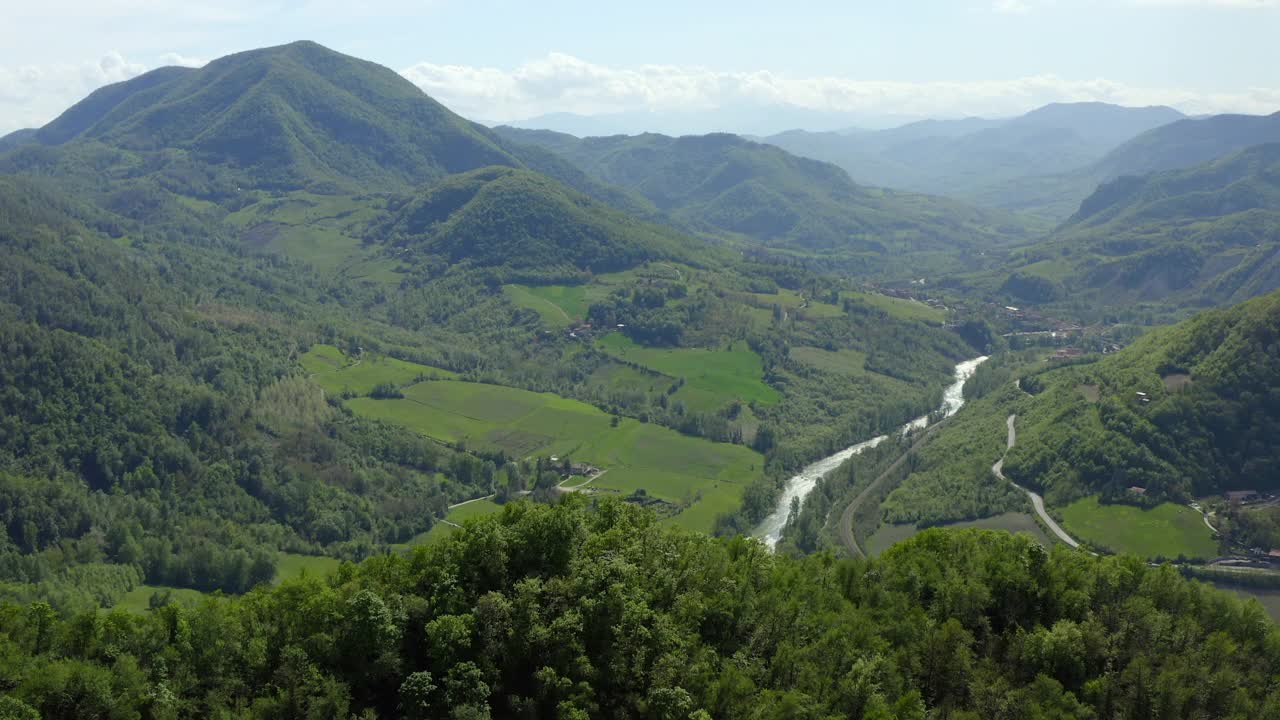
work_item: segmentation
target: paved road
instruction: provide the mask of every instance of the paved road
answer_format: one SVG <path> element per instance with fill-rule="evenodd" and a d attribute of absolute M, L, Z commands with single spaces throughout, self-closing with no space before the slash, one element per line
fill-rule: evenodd
<path fill-rule="evenodd" d="M 1050 530 L 1060 539 L 1072 548 L 1079 548 L 1079 543 L 1063 530 L 1046 512 L 1042 497 L 1032 491 L 1017 484 L 1005 477 L 1002 471 L 1004 460 L 1003 456 L 992 466 L 992 471 L 995 476 L 1010 483 L 1027 494 L 1030 498 L 1036 513 Z M 1015 415 L 1010 415 L 1007 419 L 1008 433 L 1006 455 L 1008 449 L 1013 448 L 1016 442 Z"/>

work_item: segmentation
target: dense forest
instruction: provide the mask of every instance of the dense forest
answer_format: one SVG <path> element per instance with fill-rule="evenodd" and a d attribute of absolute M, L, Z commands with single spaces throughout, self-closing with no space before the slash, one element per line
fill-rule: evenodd
<path fill-rule="evenodd" d="M 751 539 L 720 540 L 660 527 L 649 512 L 612 500 L 590 509 L 580 498 L 552 507 L 518 503 L 410 556 L 391 555 L 344 567 L 333 578 L 304 578 L 236 598 L 211 598 L 193 607 L 163 605 L 147 615 L 85 613 L 61 620 L 41 602 L 0 612 L 0 673 L 8 690 L 0 708 L 11 718 L 157 717 L 331 718 L 640 717 L 669 718 L 1085 718 L 1143 717 L 1280 718 L 1271 682 L 1280 668 L 1280 634 L 1258 608 L 1133 558 L 1096 559 L 1062 550 L 1047 552 L 1029 538 L 993 532 L 927 532 L 871 561 L 775 557 Z"/>

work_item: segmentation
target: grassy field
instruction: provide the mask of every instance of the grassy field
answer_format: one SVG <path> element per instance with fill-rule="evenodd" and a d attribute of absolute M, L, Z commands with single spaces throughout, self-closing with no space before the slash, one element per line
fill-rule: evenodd
<path fill-rule="evenodd" d="M 946 524 L 940 527 L 952 529 L 974 528 L 1006 531 L 1015 533 L 1022 532 L 1030 534 L 1043 545 L 1050 546 L 1053 542 L 1044 532 L 1030 514 L 1010 512 L 983 519 Z M 893 545 L 913 536 L 919 532 L 915 524 L 884 524 L 865 543 L 869 555 L 877 556 Z"/>
<path fill-rule="evenodd" d="M 486 515 L 500 511 L 504 507 L 489 500 L 477 500 L 454 508 L 444 517 L 448 522 L 460 525 L 469 519 Z M 430 544 L 446 537 L 456 531 L 456 527 L 445 522 L 437 521 L 430 530 L 415 537 L 406 543 L 394 546 L 394 549 L 404 551 L 419 545 Z"/>
<path fill-rule="evenodd" d="M 866 303 L 882 310 L 895 317 L 908 320 L 917 320 L 940 326 L 946 320 L 946 312 L 917 301 L 892 297 L 875 293 L 859 292 L 846 292 L 841 294 L 842 299 L 852 299 Z"/>
<path fill-rule="evenodd" d="M 195 605 L 204 597 L 204 593 L 192 589 L 145 585 L 138 585 L 131 591 L 122 596 L 113 607 L 135 613 L 144 613 L 150 609 L 150 598 L 154 593 L 166 591 L 170 593 L 171 602 L 187 605 Z"/>
<path fill-rule="evenodd" d="M 779 402 L 781 395 L 762 381 L 763 367 L 760 357 L 741 343 L 725 350 L 711 350 L 691 348 L 664 349 L 640 346 L 620 333 L 612 333 L 598 341 L 599 347 L 619 358 L 676 378 L 684 378 L 686 385 L 672 398 L 683 401 L 690 409 L 701 411 L 717 410 L 736 398 L 748 404 L 753 401 L 768 404 Z"/>
<path fill-rule="evenodd" d="M 407 389 L 403 399 L 354 398 L 347 403 L 357 413 L 402 424 L 426 436 L 449 443 L 461 443 L 470 448 L 498 449 L 515 458 L 536 455 L 568 456 L 607 469 L 607 473 L 591 484 L 595 489 L 627 495 L 642 487 L 652 497 L 687 507 L 674 518 L 679 525 L 709 531 L 717 514 L 737 507 L 745 486 L 762 473 L 763 457 L 747 447 L 685 436 L 666 428 L 625 418 L 614 428 L 611 416 L 591 405 L 553 395 L 500 386 L 452 381 L 422 383 Z"/>
<path fill-rule="evenodd" d="M 563 327 L 584 319 L 590 303 L 588 299 L 588 286 L 532 286 L 513 284 L 502 287 L 509 300 L 519 306 L 537 311 L 547 325 Z"/>
<path fill-rule="evenodd" d="M 385 205 L 384 200 L 368 197 L 317 195 L 304 192 L 295 192 L 282 197 L 264 196 L 261 200 L 227 216 L 227 221 L 241 231 L 247 243 L 309 263 L 320 272 L 376 282 L 385 285 L 394 285 L 399 283 L 399 262 L 364 244 L 359 229 Z"/>
<path fill-rule="evenodd" d="M 342 562 L 335 558 L 324 556 L 315 556 L 281 552 L 278 557 L 275 583 L 279 583 L 306 574 L 310 576 L 327 575 L 336 570 Z"/>
<path fill-rule="evenodd" d="M 772 305 L 777 305 L 790 312 L 798 312 L 809 318 L 818 318 L 839 317 L 844 313 L 840 306 L 813 300 L 807 300 L 794 291 L 780 288 L 776 294 L 756 293 L 747 293 L 748 297 L 771 312 Z"/>
<path fill-rule="evenodd" d="M 854 350 L 846 349 L 830 351 L 821 348 L 806 346 L 797 346 L 791 348 L 790 354 L 791 358 L 815 368 L 829 372 L 856 375 L 865 374 L 866 354 Z"/>
<path fill-rule="evenodd" d="M 1197 512 L 1187 507 L 1166 503 L 1151 509 L 1142 509 L 1127 505 L 1101 505 L 1097 496 L 1091 496 L 1061 508 L 1063 529 L 1082 539 L 1117 553 L 1129 553 L 1149 558 L 1154 557 L 1176 558 L 1180 556 L 1191 558 L 1211 558 L 1217 555 L 1217 543 Z"/>
<path fill-rule="evenodd" d="M 368 394 L 377 384 L 390 383 L 403 386 L 412 383 L 419 377 L 439 379 L 455 379 L 457 375 L 447 370 L 382 356 L 367 355 L 357 364 L 336 347 L 327 345 L 316 345 L 299 359 L 301 364 L 326 391 L 335 394 L 348 390 L 357 394 Z"/>

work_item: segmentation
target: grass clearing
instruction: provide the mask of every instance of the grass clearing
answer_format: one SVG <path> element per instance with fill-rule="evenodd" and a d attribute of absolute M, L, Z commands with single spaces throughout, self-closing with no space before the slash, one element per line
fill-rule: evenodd
<path fill-rule="evenodd" d="M 791 358 L 817 369 L 829 372 L 852 375 L 866 374 L 865 366 L 866 354 L 850 349 L 831 351 L 820 348 L 808 346 L 796 346 L 791 349 L 790 354 Z"/>
<path fill-rule="evenodd" d="M 958 529 L 973 528 L 993 530 L 1001 530 L 1013 533 L 1025 532 L 1031 535 L 1044 546 L 1050 546 L 1056 541 L 1046 535 L 1034 518 L 1026 513 L 1009 512 L 981 519 L 946 524 L 937 527 L 948 529 Z M 920 531 L 915 524 L 883 524 L 865 543 L 869 555 L 877 556 L 893 545 L 914 536 Z"/>
<path fill-rule="evenodd" d="M 453 508 L 444 518 L 447 522 L 437 520 L 430 530 L 416 536 L 406 543 L 392 546 L 394 550 L 405 551 L 417 546 L 434 543 L 448 536 L 459 529 L 453 525 L 462 525 L 466 520 L 487 515 L 501 511 L 503 506 L 490 500 L 480 499 Z"/>
<path fill-rule="evenodd" d="M 841 294 L 842 299 L 848 299 L 860 301 L 882 310 L 891 315 L 900 319 L 920 321 L 935 325 L 940 325 L 946 320 L 946 311 L 915 300 L 903 299 L 875 293 L 863 292 L 846 292 Z"/>
<path fill-rule="evenodd" d="M 326 576 L 337 570 L 342 561 L 334 557 L 306 555 L 294 553 L 281 552 L 278 556 L 275 584 L 304 575 L 311 576 Z"/>
<path fill-rule="evenodd" d="M 1091 543 L 1117 553 L 1128 553 L 1148 558 L 1161 557 L 1173 559 L 1180 556 L 1207 559 L 1218 555 L 1217 543 L 1197 512 L 1187 507 L 1166 502 L 1149 510 L 1127 505 L 1102 505 L 1097 496 L 1090 496 L 1061 508 L 1063 527 L 1070 533 Z"/>
<path fill-rule="evenodd" d="M 590 303 L 587 286 L 533 286 L 512 284 L 503 286 L 504 293 L 515 305 L 536 311 L 548 325 L 559 327 L 567 326 L 584 319 Z"/>
<path fill-rule="evenodd" d="M 621 360 L 637 364 L 676 378 L 683 378 L 686 384 L 672 399 L 681 400 L 691 409 L 701 411 L 713 411 L 736 399 L 745 403 L 756 402 L 773 405 L 782 398 L 779 392 L 763 382 L 763 365 L 760 357 L 743 343 L 736 343 L 727 350 L 710 350 L 695 348 L 678 348 L 674 349 L 652 348 L 639 345 L 621 333 L 612 333 L 598 341 L 598 346 Z"/>
<path fill-rule="evenodd" d="M 327 392 L 337 394 L 347 391 L 362 395 L 367 394 L 378 384 L 389 383 L 401 386 L 412 384 L 421 378 L 446 380 L 457 378 L 456 374 L 447 370 L 382 356 L 367 355 L 357 363 L 336 347 L 328 345 L 315 345 L 300 358 L 300 363 Z"/>
<path fill-rule="evenodd" d="M 509 387 L 452 381 L 421 383 L 406 390 L 404 399 L 355 398 L 347 404 L 356 413 L 402 424 L 426 436 L 449 443 L 461 443 L 467 447 L 500 450 L 513 457 L 537 455 L 569 456 L 609 471 L 590 485 L 596 489 L 629 495 L 641 487 L 654 497 L 686 507 L 672 521 L 695 530 L 710 530 L 717 514 L 736 508 L 745 487 L 763 471 L 763 457 L 750 448 L 682 435 L 670 429 L 624 417 L 615 428 L 610 415 L 590 405 L 547 393 L 536 393 Z"/>
<path fill-rule="evenodd" d="M 119 598 L 112 609 L 121 609 L 133 613 L 143 613 L 150 610 L 150 600 L 153 594 L 166 591 L 170 593 L 170 602 L 190 606 L 198 604 L 205 598 L 205 594 L 197 590 L 164 586 L 138 585 L 132 590 Z"/>

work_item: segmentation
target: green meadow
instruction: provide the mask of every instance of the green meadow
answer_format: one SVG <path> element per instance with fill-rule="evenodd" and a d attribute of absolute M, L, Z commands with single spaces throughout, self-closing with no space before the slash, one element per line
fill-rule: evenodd
<path fill-rule="evenodd" d="M 383 203 L 371 197 L 335 195 L 320 195 L 304 192 L 294 192 L 280 197 L 268 196 L 227 216 L 226 222 L 239 229 L 248 244 L 308 263 L 320 272 L 387 285 L 397 284 L 399 262 L 364 244 L 359 229 L 378 213 Z"/>
<path fill-rule="evenodd" d="M 347 404 L 354 412 L 404 425 L 427 437 L 476 449 L 499 450 L 518 458 L 540 455 L 567 456 L 599 466 L 608 471 L 590 485 L 598 490 L 628 495 L 641 488 L 652 497 L 685 507 L 673 521 L 693 529 L 710 530 L 717 514 L 733 510 L 740 502 L 744 488 L 762 473 L 763 457 L 750 448 L 687 436 L 663 427 L 623 417 L 615 428 L 610 415 L 590 405 L 547 393 L 537 393 L 508 387 L 456 381 L 419 383 L 405 390 L 405 398 L 377 400 L 365 397 L 350 399 Z"/>
<path fill-rule="evenodd" d="M 862 302 L 884 311 L 890 315 L 905 320 L 918 320 L 934 325 L 940 325 L 946 320 L 946 311 L 928 305 L 918 301 L 893 297 L 876 293 L 862 292 L 843 292 L 840 297 Z"/>
<path fill-rule="evenodd" d="M 430 530 L 415 537 L 408 542 L 400 545 L 392 546 L 398 550 L 407 550 L 419 545 L 430 544 L 446 537 L 458 529 L 453 525 L 461 525 L 467 520 L 501 511 L 503 506 L 487 499 L 478 499 L 452 508 L 446 516 L 443 521 L 437 520 Z"/>
<path fill-rule="evenodd" d="M 763 381 L 763 367 L 760 357 L 743 343 L 735 343 L 730 349 L 712 350 L 696 348 L 652 348 L 639 345 L 621 333 L 611 333 L 598 341 L 598 346 L 615 357 L 685 381 L 685 385 L 672 398 L 683 401 L 690 409 L 701 411 L 713 411 L 736 399 L 746 403 L 757 402 L 771 405 L 781 400 L 781 394 Z"/>
<path fill-rule="evenodd" d="M 513 284 L 502 287 L 509 300 L 518 306 L 536 311 L 545 323 L 552 326 L 563 327 L 583 320 L 589 307 L 588 288 L 584 286 L 532 286 Z"/>
<path fill-rule="evenodd" d="M 348 391 L 358 394 L 367 394 L 377 385 L 387 383 L 403 386 L 413 383 L 420 378 L 435 379 L 453 379 L 458 376 L 451 371 L 383 356 L 375 356 L 368 354 L 358 362 L 350 358 L 337 348 L 329 345 L 314 345 L 311 350 L 300 357 L 300 363 L 316 382 L 328 392 L 336 394 Z"/>
<path fill-rule="evenodd" d="M 1150 509 L 1118 504 L 1102 505 L 1097 496 L 1090 496 L 1061 508 L 1062 524 L 1065 530 L 1080 539 L 1116 553 L 1127 553 L 1149 558 L 1157 557 L 1174 558 L 1181 556 L 1204 559 L 1215 557 L 1218 553 L 1217 543 L 1199 513 L 1187 507 L 1166 502 Z"/>

